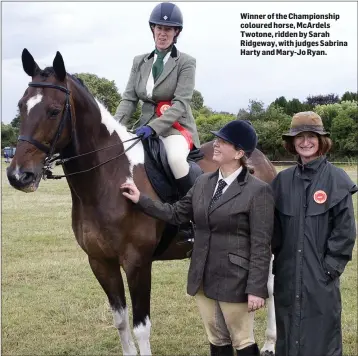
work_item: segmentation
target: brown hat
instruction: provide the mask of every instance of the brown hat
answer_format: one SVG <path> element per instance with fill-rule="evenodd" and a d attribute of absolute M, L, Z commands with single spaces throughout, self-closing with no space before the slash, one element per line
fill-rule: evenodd
<path fill-rule="evenodd" d="M 316 133 L 323 136 L 328 136 L 331 134 L 324 130 L 322 120 L 320 116 L 314 112 L 310 111 L 305 112 L 300 112 L 294 115 L 292 119 L 290 129 L 288 133 L 281 135 L 284 140 L 290 137 L 293 137 L 302 132 L 307 132 L 307 131 Z"/>

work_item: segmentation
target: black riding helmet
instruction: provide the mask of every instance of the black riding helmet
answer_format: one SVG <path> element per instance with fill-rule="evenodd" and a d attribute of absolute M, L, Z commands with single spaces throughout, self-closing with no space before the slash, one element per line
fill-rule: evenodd
<path fill-rule="evenodd" d="M 179 34 L 182 30 L 183 26 L 183 17 L 181 11 L 177 5 L 168 2 L 157 4 L 153 10 L 150 16 L 149 23 L 151 29 L 153 33 L 152 26 L 155 25 L 160 25 L 174 27 L 179 28 Z"/>

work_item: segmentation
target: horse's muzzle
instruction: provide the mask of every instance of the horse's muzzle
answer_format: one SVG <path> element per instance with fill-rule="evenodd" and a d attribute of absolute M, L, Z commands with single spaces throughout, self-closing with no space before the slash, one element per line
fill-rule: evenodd
<path fill-rule="evenodd" d="M 36 190 L 38 185 L 39 180 L 37 176 L 34 172 L 27 170 L 20 170 L 22 169 L 16 167 L 15 169 L 10 166 L 7 169 L 7 175 L 10 185 L 19 190 L 26 192 L 32 192 Z"/>

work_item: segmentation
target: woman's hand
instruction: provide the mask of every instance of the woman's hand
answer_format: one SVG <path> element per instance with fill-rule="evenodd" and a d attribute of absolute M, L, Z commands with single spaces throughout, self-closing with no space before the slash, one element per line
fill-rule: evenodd
<path fill-rule="evenodd" d="M 259 309 L 265 306 L 265 301 L 263 298 L 248 294 L 248 310 L 249 312 L 258 310 Z"/>
<path fill-rule="evenodd" d="M 122 192 L 123 195 L 134 203 L 136 203 L 139 201 L 140 193 L 140 192 L 134 183 L 125 183 L 120 186 L 120 189 L 124 190 L 128 190 Z"/>

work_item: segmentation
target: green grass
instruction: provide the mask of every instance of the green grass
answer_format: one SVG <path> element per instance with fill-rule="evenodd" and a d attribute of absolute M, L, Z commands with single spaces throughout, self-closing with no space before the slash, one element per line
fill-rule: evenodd
<path fill-rule="evenodd" d="M 66 181 L 42 181 L 37 193 L 27 194 L 19 192 L 9 186 L 5 173 L 5 163 L 2 167 L 2 355 L 121 355 L 121 349 L 118 334 L 113 326 L 112 317 L 105 295 L 91 271 L 84 253 L 77 244 L 71 228 L 71 200 Z M 175 261 L 155 262 L 153 268 L 151 308 L 152 333 L 151 338 L 152 351 L 154 355 L 208 355 L 208 345 L 205 334 L 194 299 L 186 295 L 186 280 L 189 260 Z M 355 253 L 354 260 L 348 266 L 342 278 L 343 330 L 345 354 L 356 355 L 357 315 L 357 261 Z M 261 347 L 263 343 L 266 324 L 266 311 L 259 311 L 256 316 L 256 338 Z M 356 182 L 357 176 L 354 167 L 347 167 L 347 171 Z M 127 301 L 129 295 L 126 287 Z"/>

